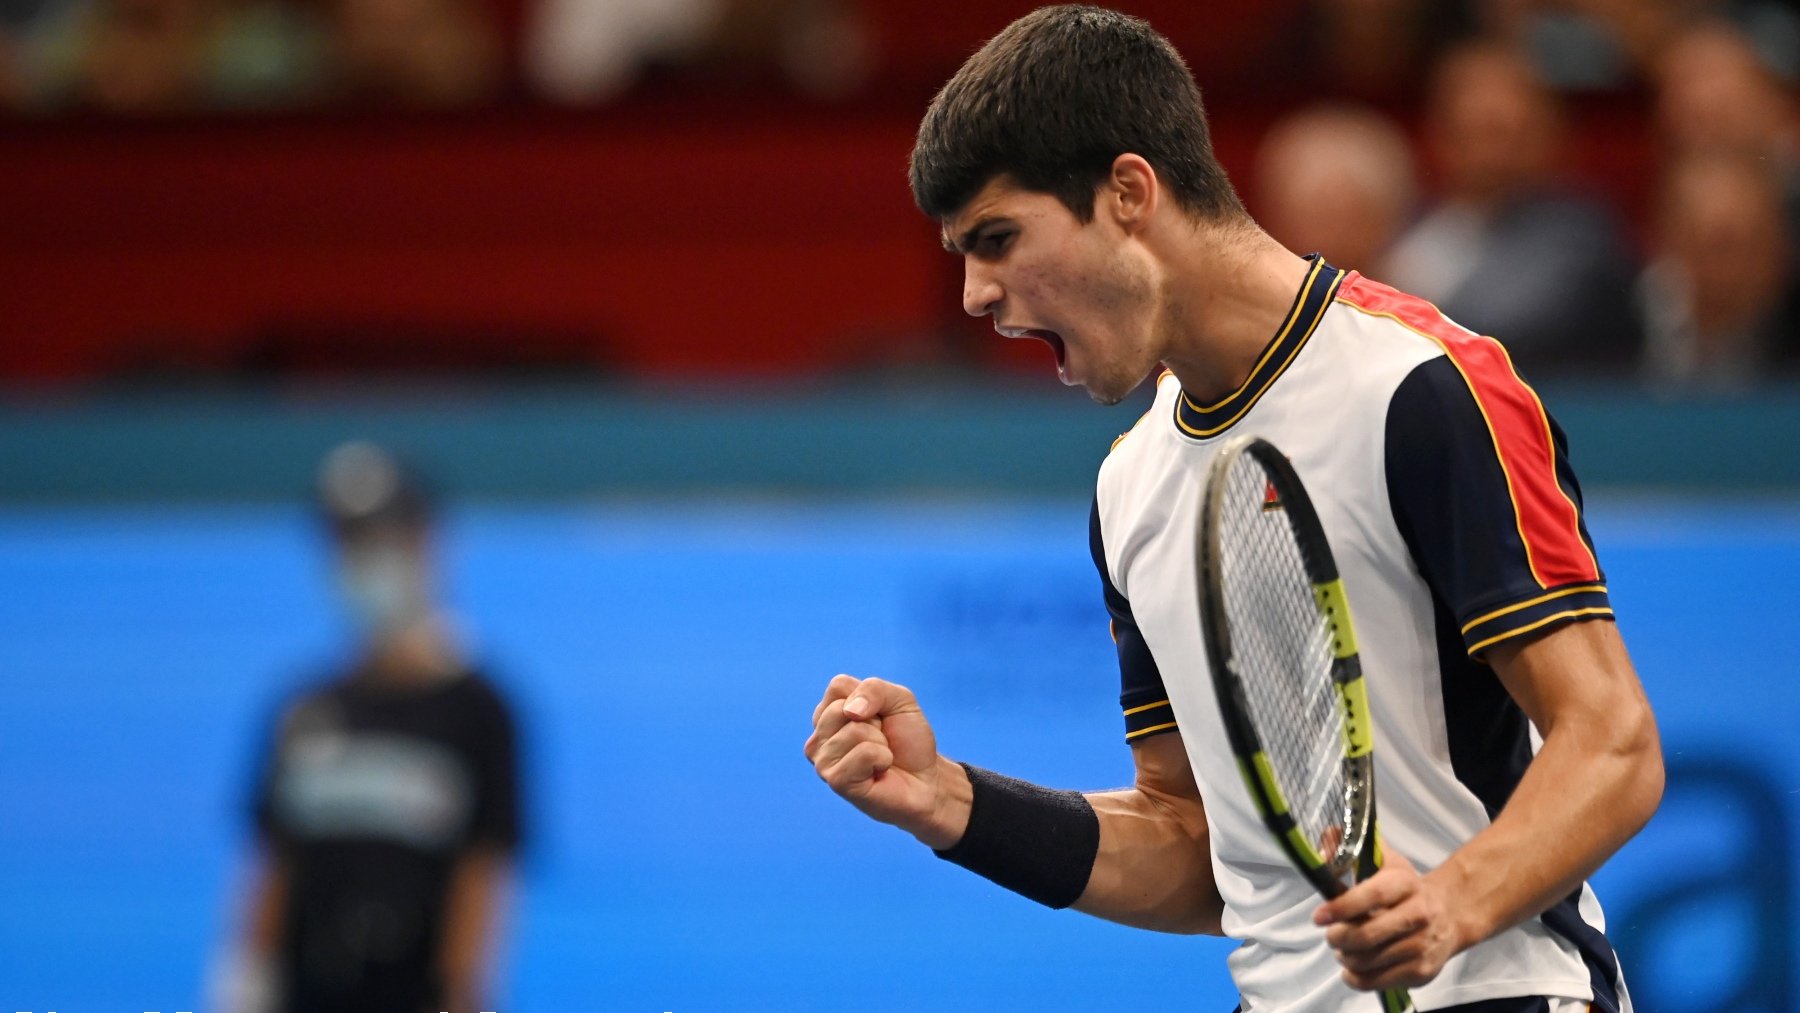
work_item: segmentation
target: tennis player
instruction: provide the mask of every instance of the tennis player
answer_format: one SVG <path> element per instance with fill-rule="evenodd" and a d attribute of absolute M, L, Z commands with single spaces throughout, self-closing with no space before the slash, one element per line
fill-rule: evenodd
<path fill-rule="evenodd" d="M 967 61 L 927 110 L 910 162 L 914 198 L 965 265 L 964 308 L 1009 336 L 1037 337 L 1053 348 L 1061 377 L 1103 403 L 1116 403 L 1160 367 L 1153 407 L 1115 446 L 1100 470 L 1091 537 L 1120 661 L 1125 732 L 1137 767 L 1133 788 L 1085 794 L 1029 784 L 941 756 L 919 701 L 900 684 L 840 675 L 829 682 L 804 751 L 828 786 L 873 818 L 899 826 L 946 858 L 1037 901 L 1159 931 L 1221 933 L 1243 941 L 1229 962 L 1245 1011 L 1360 1012 L 1374 1007 L 1367 990 L 1405 985 L 1421 1010 L 1628 1012 L 1631 1004 L 1587 877 L 1646 822 L 1662 795 L 1662 768 L 1655 722 L 1617 631 L 1561 432 L 1494 340 L 1465 331 L 1422 300 L 1277 244 L 1249 218 L 1213 155 L 1198 89 L 1176 51 L 1144 22 L 1102 9 L 1067 6 L 1042 9 L 1012 24 Z M 1351 599 L 1373 706 L 1386 867 L 1323 905 L 1259 822 L 1225 739 L 1200 637 L 1194 540 L 1205 469 L 1227 436 L 1259 433 L 1287 452 L 1316 502 Z"/>

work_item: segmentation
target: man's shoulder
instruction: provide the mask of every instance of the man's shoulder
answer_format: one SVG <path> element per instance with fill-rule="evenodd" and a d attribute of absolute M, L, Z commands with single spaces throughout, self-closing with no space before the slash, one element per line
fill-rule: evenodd
<path fill-rule="evenodd" d="M 511 708 L 507 693 L 500 684 L 496 683 L 486 669 L 472 666 L 466 673 L 455 680 L 455 691 L 465 706 L 507 720 L 511 719 Z"/>
<path fill-rule="evenodd" d="M 1364 363 L 1371 366 L 1387 359 L 1411 369 L 1438 359 L 1447 359 L 1454 371 L 1517 380 L 1517 374 L 1506 348 L 1495 337 L 1470 329 L 1441 310 L 1429 300 L 1358 275 L 1341 290 L 1336 302 L 1353 312 L 1339 315 L 1338 325 L 1373 329 L 1386 336 L 1373 347 L 1358 347 Z"/>
<path fill-rule="evenodd" d="M 339 703 L 350 693 L 355 670 L 353 666 L 319 666 L 297 675 L 277 697 L 277 711 L 284 716 L 296 712 Z"/>
<path fill-rule="evenodd" d="M 1407 332 L 1441 347 L 1444 342 L 1479 337 L 1475 333 L 1453 320 L 1429 300 L 1360 274 L 1353 272 L 1339 290 L 1335 299 L 1336 304 L 1350 309 L 1372 326 L 1394 328 Z"/>

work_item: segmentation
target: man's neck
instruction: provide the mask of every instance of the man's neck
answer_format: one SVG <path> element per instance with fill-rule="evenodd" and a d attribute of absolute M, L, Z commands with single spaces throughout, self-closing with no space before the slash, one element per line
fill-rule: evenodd
<path fill-rule="evenodd" d="M 1166 323 L 1170 330 L 1165 362 L 1190 397 L 1205 404 L 1220 400 L 1242 385 L 1285 317 L 1310 267 L 1305 259 L 1289 251 L 1252 224 L 1237 226 L 1201 226 L 1179 252 L 1167 276 Z"/>
<path fill-rule="evenodd" d="M 366 669 L 382 683 L 397 686 L 434 682 L 463 670 L 463 661 L 446 626 L 438 616 L 431 615 L 418 619 L 402 628 L 380 635 L 370 643 L 366 659 Z"/>

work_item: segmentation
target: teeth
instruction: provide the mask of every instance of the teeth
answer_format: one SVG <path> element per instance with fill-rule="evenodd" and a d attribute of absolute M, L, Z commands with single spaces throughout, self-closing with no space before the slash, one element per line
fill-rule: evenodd
<path fill-rule="evenodd" d="M 1030 329 L 1024 328 L 1003 327 L 996 325 L 996 331 L 1005 337 L 1012 338 L 1021 338 L 1027 336 Z"/>

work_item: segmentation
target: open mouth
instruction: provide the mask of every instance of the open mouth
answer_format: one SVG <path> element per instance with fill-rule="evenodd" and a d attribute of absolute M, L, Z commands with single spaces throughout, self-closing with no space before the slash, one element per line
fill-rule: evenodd
<path fill-rule="evenodd" d="M 1050 347 L 1054 353 L 1059 370 L 1066 366 L 1067 356 L 1066 346 L 1062 337 L 1055 332 L 1042 329 L 1024 329 L 1000 328 L 1001 333 L 1010 338 L 1033 338 L 1042 341 Z"/>
<path fill-rule="evenodd" d="M 1032 330 L 1027 332 L 1029 336 L 1039 339 L 1049 345 L 1054 353 L 1059 370 L 1066 365 L 1067 352 L 1065 344 L 1061 336 L 1053 332 L 1045 330 Z"/>

